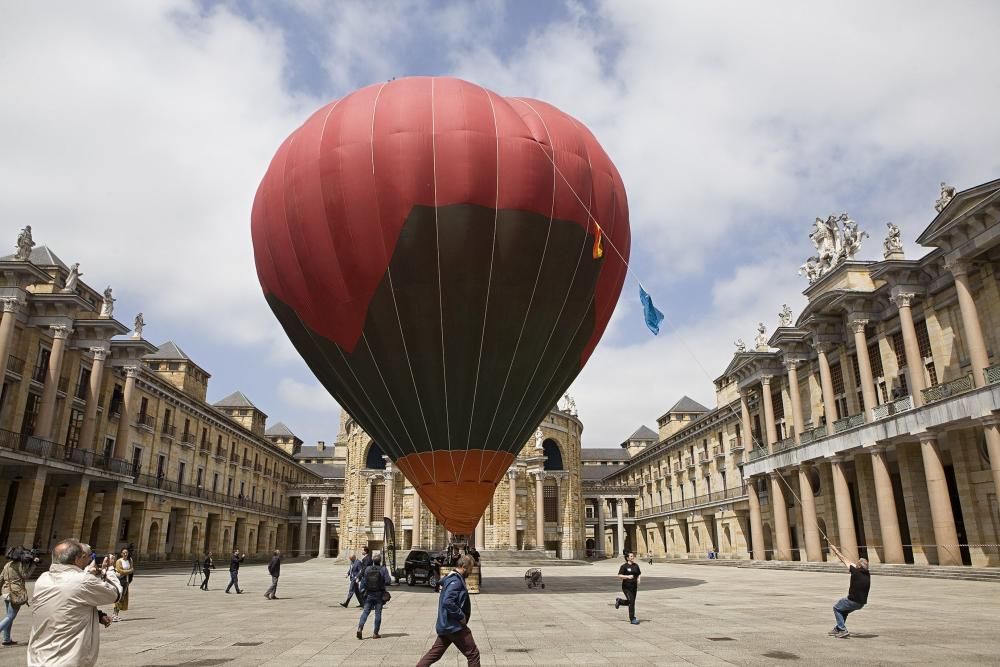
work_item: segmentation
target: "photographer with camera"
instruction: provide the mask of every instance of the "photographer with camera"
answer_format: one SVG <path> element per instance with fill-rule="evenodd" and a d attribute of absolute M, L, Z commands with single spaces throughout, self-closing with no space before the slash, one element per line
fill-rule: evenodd
<path fill-rule="evenodd" d="M 53 564 L 37 580 L 30 603 L 33 608 L 31 633 L 28 645 L 27 667 L 90 667 L 97 663 L 100 644 L 98 625 L 110 626 L 111 618 L 99 610 L 97 606 L 118 602 L 122 592 L 122 586 L 114 569 L 112 556 L 105 557 L 99 565 L 91 561 L 89 546 L 74 539 L 67 539 L 58 543 L 52 550 Z"/>
<path fill-rule="evenodd" d="M 230 581 L 225 590 L 227 594 L 229 593 L 231 588 L 236 587 L 236 594 L 242 594 L 243 591 L 239 588 L 238 577 L 240 565 L 245 557 L 245 553 L 242 553 L 238 550 L 234 550 L 231 560 L 229 569 L 230 573 Z"/>
<path fill-rule="evenodd" d="M 27 550 L 22 547 L 12 547 L 6 554 L 8 561 L 0 573 L 0 587 L 6 610 L 6 616 L 0 623 L 3 638 L 2 645 L 7 647 L 19 643 L 11 639 L 11 628 L 21 606 L 28 602 L 28 595 L 26 585 L 26 581 L 30 576 L 39 560 L 36 549 Z"/>

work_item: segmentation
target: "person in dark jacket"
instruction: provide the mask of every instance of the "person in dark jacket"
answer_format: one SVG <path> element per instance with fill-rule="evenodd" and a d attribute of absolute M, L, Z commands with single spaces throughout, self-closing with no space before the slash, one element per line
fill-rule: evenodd
<path fill-rule="evenodd" d="M 349 588 L 345 602 L 339 603 L 342 607 L 347 608 L 352 597 L 356 597 L 358 601 L 358 607 L 363 606 L 363 601 L 361 597 L 359 582 L 362 566 L 361 561 L 352 553 L 349 557 L 350 562 L 347 577 L 349 580 Z"/>
<path fill-rule="evenodd" d="M 280 575 L 281 559 L 281 554 L 280 550 L 275 550 L 268 564 L 268 571 L 271 576 L 272 581 L 270 586 L 265 593 L 265 598 L 272 600 L 278 599 L 275 595 Z"/>
<path fill-rule="evenodd" d="M 239 550 L 234 550 L 232 556 L 229 570 L 230 572 L 230 581 L 225 591 L 228 594 L 231 588 L 235 587 L 237 595 L 242 593 L 238 583 L 238 575 L 240 564 L 245 559 L 245 554 L 239 552 Z"/>
<path fill-rule="evenodd" d="M 372 555 L 368 546 L 363 546 L 362 548 L 361 569 L 362 573 L 368 567 L 372 565 L 373 561 Z"/>
<path fill-rule="evenodd" d="M 372 564 L 362 572 L 360 577 L 364 594 L 364 607 L 359 620 L 359 625 L 356 635 L 358 639 L 362 639 L 362 630 L 370 613 L 374 608 L 375 614 L 373 639 L 380 639 L 379 629 L 380 631 L 382 609 L 385 603 L 386 586 L 391 584 L 391 577 L 386 567 L 382 564 L 380 554 L 376 553 L 372 559 Z"/>
<path fill-rule="evenodd" d="M 468 626 L 471 615 L 471 603 L 465 580 L 472 571 L 475 562 L 471 556 L 464 555 L 459 560 L 454 570 L 442 580 L 437 623 L 435 627 L 437 639 L 427 653 L 420 660 L 417 667 L 426 667 L 438 661 L 444 654 L 450 645 L 454 644 L 466 658 L 469 667 L 478 667 L 480 663 L 480 654 L 471 631 Z"/>
<path fill-rule="evenodd" d="M 870 577 L 868 559 L 860 558 L 857 563 L 851 561 L 831 543 L 831 549 L 837 557 L 849 570 L 851 576 L 848 596 L 837 601 L 833 607 L 836 625 L 828 634 L 837 638 L 848 638 L 850 634 L 846 627 L 846 619 L 849 614 L 863 608 L 867 603 L 870 587 Z"/>
<path fill-rule="evenodd" d="M 207 591 L 211 570 L 215 570 L 214 562 L 212 558 L 212 555 L 209 551 L 202 563 L 203 581 L 201 585 L 201 590 Z"/>

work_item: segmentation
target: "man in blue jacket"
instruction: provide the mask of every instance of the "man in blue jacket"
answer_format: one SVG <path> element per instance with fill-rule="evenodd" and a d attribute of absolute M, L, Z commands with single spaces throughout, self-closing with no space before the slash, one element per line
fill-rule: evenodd
<path fill-rule="evenodd" d="M 354 554 L 351 554 L 349 558 L 350 562 L 349 568 L 347 576 L 349 580 L 349 588 L 345 602 L 339 603 L 342 607 L 347 608 L 352 597 L 356 596 L 358 601 L 358 607 L 362 607 L 362 601 L 360 593 L 359 579 L 362 571 L 362 562 L 358 560 Z"/>
<path fill-rule="evenodd" d="M 426 667 L 438 661 L 452 643 L 467 657 L 469 667 L 480 667 L 480 654 L 468 624 L 471 614 L 471 603 L 465 581 L 472 570 L 474 563 L 472 556 L 464 555 L 459 558 L 454 570 L 441 581 L 438 616 L 436 627 L 437 639 L 430 649 L 420 660 L 417 667 Z"/>

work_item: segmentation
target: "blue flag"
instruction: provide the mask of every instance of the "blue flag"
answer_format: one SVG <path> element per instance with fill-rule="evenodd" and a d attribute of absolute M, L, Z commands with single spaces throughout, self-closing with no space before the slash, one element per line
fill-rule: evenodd
<path fill-rule="evenodd" d="M 651 298 L 640 284 L 640 300 L 643 306 L 645 321 L 646 325 L 654 335 L 658 335 L 659 331 L 659 326 L 664 318 L 664 314 L 654 306 Z"/>

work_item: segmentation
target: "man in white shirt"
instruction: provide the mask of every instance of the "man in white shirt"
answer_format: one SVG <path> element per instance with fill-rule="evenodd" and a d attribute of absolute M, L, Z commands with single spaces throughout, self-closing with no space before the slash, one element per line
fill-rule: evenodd
<path fill-rule="evenodd" d="M 32 667 L 91 667 L 97 663 L 99 649 L 99 624 L 110 625 L 110 619 L 101 618 L 97 606 L 114 604 L 122 594 L 122 586 L 114 570 L 106 558 L 99 569 L 90 559 L 91 547 L 73 539 L 67 539 L 57 544 L 52 551 L 53 562 L 49 569 L 38 578 L 30 604 L 32 609 L 32 625 L 27 654 L 27 666 Z"/>

